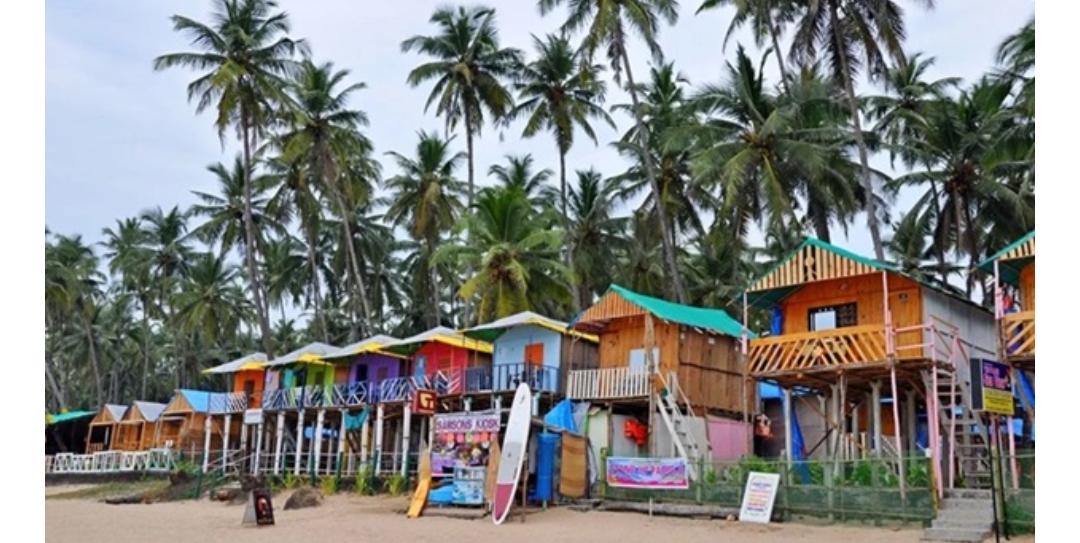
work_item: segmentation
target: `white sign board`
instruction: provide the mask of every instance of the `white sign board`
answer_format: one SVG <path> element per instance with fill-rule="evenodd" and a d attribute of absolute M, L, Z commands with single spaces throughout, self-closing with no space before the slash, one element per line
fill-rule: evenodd
<path fill-rule="evenodd" d="M 780 478 L 779 474 L 769 473 L 751 472 L 748 477 L 741 507 L 739 518 L 741 522 L 769 523 L 774 505 Z"/>
<path fill-rule="evenodd" d="M 243 420 L 245 425 L 257 425 L 262 423 L 263 414 L 261 409 L 249 409 L 244 412 L 244 416 Z"/>

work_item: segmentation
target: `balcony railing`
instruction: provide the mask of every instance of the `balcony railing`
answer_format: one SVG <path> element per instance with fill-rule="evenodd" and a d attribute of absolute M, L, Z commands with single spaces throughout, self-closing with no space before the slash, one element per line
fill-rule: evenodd
<path fill-rule="evenodd" d="M 248 398 L 246 393 L 242 392 L 235 392 L 233 393 L 211 393 L 209 400 L 209 410 L 211 414 L 241 413 L 248 408 Z"/>
<path fill-rule="evenodd" d="M 373 383 L 369 381 L 364 381 L 350 384 L 339 384 L 334 386 L 332 398 L 332 405 L 338 407 L 353 407 L 365 405 L 369 403 L 376 397 Z"/>
<path fill-rule="evenodd" d="M 884 361 L 887 357 L 885 326 L 881 325 L 866 325 L 868 326 L 847 327 L 824 331 L 783 335 L 752 340 L 749 347 L 749 372 L 753 374 L 806 370 L 844 366 L 864 362 Z"/>
<path fill-rule="evenodd" d="M 524 363 L 502 364 L 491 367 L 483 367 L 469 368 L 464 371 L 465 393 L 514 391 L 522 383 L 527 383 L 533 392 L 544 392 L 555 393 L 559 392 L 560 377 L 558 368 L 543 367 Z"/>
<path fill-rule="evenodd" d="M 567 397 L 572 399 L 589 400 L 634 398 L 639 397 L 646 397 L 651 393 L 650 372 L 644 368 L 619 367 L 602 369 L 576 370 L 570 372 L 567 387 Z"/>
<path fill-rule="evenodd" d="M 1005 357 L 1010 358 L 1017 358 L 1035 355 L 1035 311 L 1026 311 L 1005 315 L 1001 323 L 1002 337 L 1005 349 Z"/>

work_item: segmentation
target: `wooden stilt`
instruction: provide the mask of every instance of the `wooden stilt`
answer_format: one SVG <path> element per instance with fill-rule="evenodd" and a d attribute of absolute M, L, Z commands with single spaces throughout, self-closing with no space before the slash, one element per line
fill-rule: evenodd
<path fill-rule="evenodd" d="M 259 475 L 260 469 L 260 463 L 262 452 L 265 431 L 264 424 L 261 420 L 256 429 L 256 437 L 255 450 L 253 460 L 251 467 L 251 473 L 256 476 Z"/>
<path fill-rule="evenodd" d="M 285 421 L 285 415 L 284 411 L 278 411 L 275 427 L 275 444 L 273 470 L 273 475 L 280 475 L 282 472 L 282 460 L 283 444 Z"/>
<path fill-rule="evenodd" d="M 871 406 L 872 432 L 872 449 L 875 453 L 875 457 L 880 457 L 882 433 L 881 430 L 882 426 L 881 413 L 881 381 L 873 381 L 871 384 Z"/>
<path fill-rule="evenodd" d="M 240 465 L 238 466 L 241 472 L 246 471 L 247 467 L 246 460 L 248 448 L 248 426 L 245 420 L 243 420 L 243 415 L 241 415 L 241 432 L 239 449 Z"/>
<path fill-rule="evenodd" d="M 370 417 L 370 412 L 362 424 L 360 440 L 360 465 L 358 469 L 362 469 L 368 464 L 369 458 L 369 445 Z M 352 464 L 350 460 L 350 469 L 356 469 Z M 350 458 L 356 457 L 353 454 Z"/>
<path fill-rule="evenodd" d="M 376 474 L 381 471 L 382 463 L 383 440 L 384 426 L 384 407 L 381 403 L 377 405 L 376 413 L 375 439 L 373 452 L 374 470 Z"/>
<path fill-rule="evenodd" d="M 304 436 L 303 429 L 305 411 L 302 409 L 298 411 L 298 416 L 296 436 L 296 450 L 294 456 L 294 460 L 293 475 L 299 477 L 301 473 L 301 466 L 303 455 Z"/>
<path fill-rule="evenodd" d="M 212 433 L 212 415 L 207 415 L 205 419 L 204 428 L 204 446 L 202 468 L 203 473 L 209 472 L 210 452 Z"/>
<path fill-rule="evenodd" d="M 309 471 L 317 476 L 320 472 L 320 467 L 322 466 L 323 446 L 323 434 L 325 418 L 325 409 L 320 408 L 317 412 L 316 421 L 316 425 L 313 434 L 313 442 L 311 448 L 313 452 L 313 465 L 309 467 Z"/>
<path fill-rule="evenodd" d="M 225 419 L 223 431 L 222 463 L 222 471 L 224 472 L 228 469 L 229 459 L 229 449 L 232 417 L 231 413 L 225 415 Z"/>
<path fill-rule="evenodd" d="M 342 471 L 343 467 L 342 463 L 345 457 L 346 433 L 346 422 L 345 418 L 346 414 L 345 410 L 340 410 L 339 413 L 338 438 L 337 457 L 335 461 L 333 470 L 340 473 Z M 328 473 L 332 472 L 328 463 Z"/>
<path fill-rule="evenodd" d="M 899 473 L 899 485 L 902 500 L 906 500 L 906 467 L 904 461 L 904 453 L 900 435 L 899 405 L 900 399 L 900 395 L 897 384 L 897 379 L 895 365 L 895 361 L 890 370 L 891 376 L 891 383 L 893 402 L 892 407 L 892 411 L 894 427 L 894 438 L 897 449 L 897 457 Z"/>
<path fill-rule="evenodd" d="M 410 449 L 411 405 L 407 401 L 404 406 L 402 425 L 402 431 L 401 452 L 402 450 L 401 475 L 408 478 L 408 464 Z"/>

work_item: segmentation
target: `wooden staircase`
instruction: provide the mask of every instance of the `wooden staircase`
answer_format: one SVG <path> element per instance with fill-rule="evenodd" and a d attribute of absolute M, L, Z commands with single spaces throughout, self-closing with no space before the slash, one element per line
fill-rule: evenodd
<path fill-rule="evenodd" d="M 939 368 L 925 371 L 923 376 L 927 391 L 936 395 L 938 403 L 939 432 L 942 436 L 942 457 L 948 459 L 946 465 L 942 466 L 946 485 L 975 489 L 991 488 L 991 468 L 988 430 L 971 407 L 970 386 L 970 370 L 966 363 L 961 363 L 952 371 Z M 937 390 L 933 388 L 934 376 L 931 372 L 937 372 Z"/>

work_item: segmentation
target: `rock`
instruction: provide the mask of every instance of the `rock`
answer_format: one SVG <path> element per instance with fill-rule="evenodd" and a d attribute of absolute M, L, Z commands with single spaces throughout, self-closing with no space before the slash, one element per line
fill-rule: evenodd
<path fill-rule="evenodd" d="M 301 487 L 294 492 L 288 499 L 284 507 L 285 510 L 297 509 L 321 505 L 324 498 L 322 494 L 318 489 L 307 487 Z"/>
<path fill-rule="evenodd" d="M 726 517 L 727 522 L 728 521 L 734 521 L 736 520 L 734 515 L 730 514 Z"/>
<path fill-rule="evenodd" d="M 218 489 L 214 494 L 213 499 L 217 501 L 228 502 L 235 502 L 243 498 L 245 494 L 241 489 L 233 487 L 231 488 L 226 488 Z"/>

